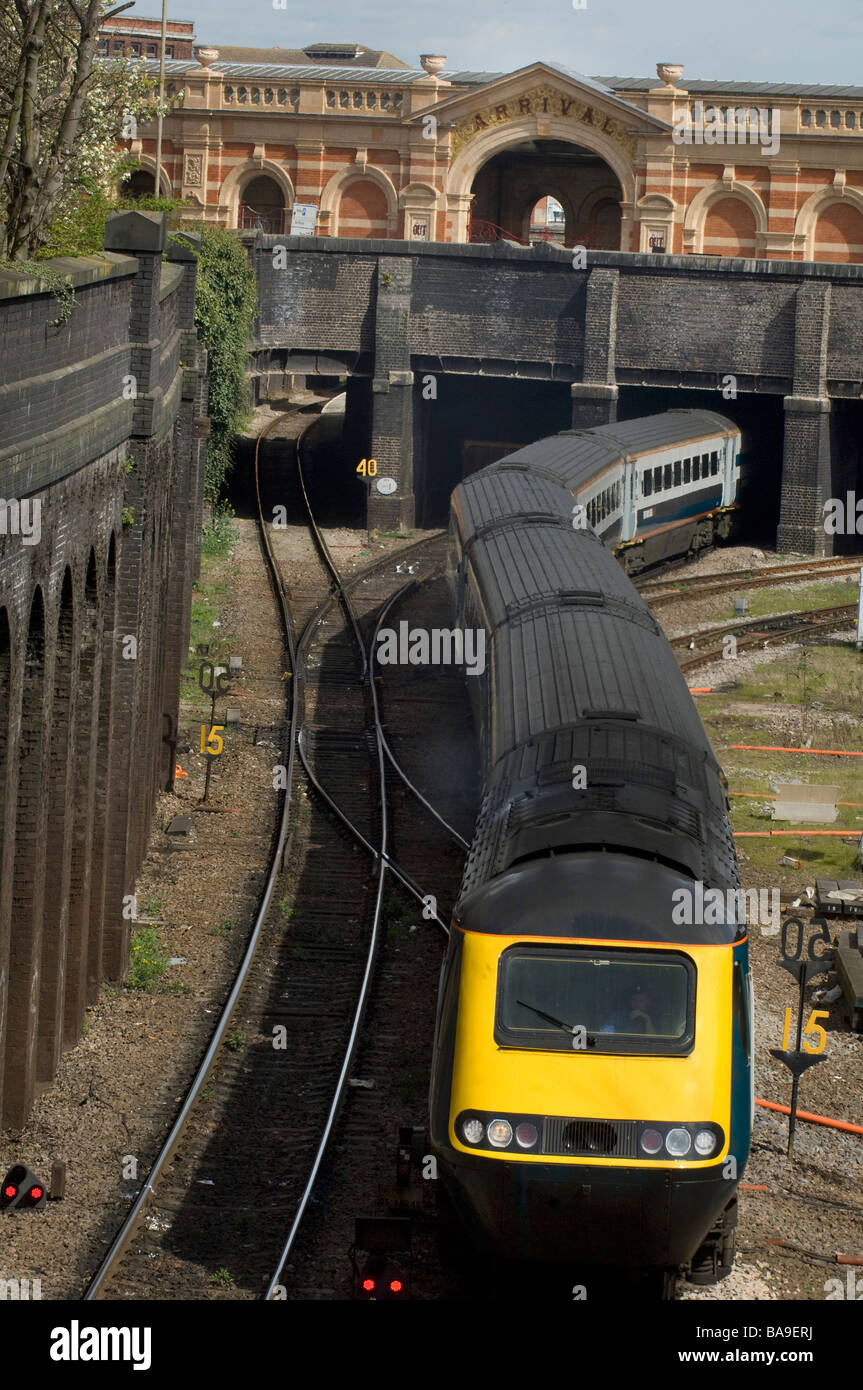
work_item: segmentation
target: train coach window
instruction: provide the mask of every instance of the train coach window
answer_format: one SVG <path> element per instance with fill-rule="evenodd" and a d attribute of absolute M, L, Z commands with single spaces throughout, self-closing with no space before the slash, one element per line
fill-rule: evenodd
<path fill-rule="evenodd" d="M 642 477 L 642 496 L 647 497 L 652 496 L 653 486 L 652 488 L 653 478 L 651 470 L 646 469 Z"/>
<path fill-rule="evenodd" d="M 653 471 L 653 479 L 654 491 L 657 492 L 661 491 L 662 487 L 662 467 L 656 467 Z"/>
<path fill-rule="evenodd" d="M 710 456 L 710 467 L 711 475 L 716 476 L 719 471 L 719 456 L 718 452 L 713 452 Z"/>
<path fill-rule="evenodd" d="M 692 477 L 693 481 L 698 481 L 700 476 L 700 456 L 693 456 L 692 465 Z"/>
<path fill-rule="evenodd" d="M 683 461 L 683 480 L 684 484 L 689 484 L 691 480 L 691 459 L 686 457 Z"/>
<path fill-rule="evenodd" d="M 673 470 L 674 486 L 679 486 L 681 482 L 681 460 L 676 460 L 673 465 Z"/>
<path fill-rule="evenodd" d="M 672 468 L 671 463 L 664 465 L 663 476 L 663 485 L 666 490 L 672 487 Z"/>
<path fill-rule="evenodd" d="M 648 1052 L 679 1055 L 691 1051 L 694 1033 L 695 969 L 688 957 L 672 952 L 609 950 L 599 955 L 596 948 L 527 947 L 520 945 L 505 950 L 500 957 L 495 1039 L 503 1045 L 548 1049 L 573 1049 L 573 1029 L 581 1027 L 587 1034 L 587 1050 L 602 1052 Z"/>

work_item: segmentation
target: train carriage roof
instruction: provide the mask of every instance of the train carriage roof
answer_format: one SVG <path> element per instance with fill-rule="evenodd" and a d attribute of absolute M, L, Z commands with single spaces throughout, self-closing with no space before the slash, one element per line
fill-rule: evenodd
<path fill-rule="evenodd" d="M 493 631 L 517 611 L 543 603 L 550 605 L 565 603 L 569 595 L 581 602 L 608 602 L 629 611 L 635 619 L 655 630 L 655 622 L 616 559 L 590 531 L 574 532 L 571 526 L 550 527 L 541 523 L 515 520 L 500 524 L 473 544 L 471 560 L 484 601 L 489 623 Z"/>
<path fill-rule="evenodd" d="M 530 612 L 509 622 L 492 635 L 490 658 L 496 698 L 494 706 L 491 763 L 533 737 L 592 718 L 617 717 L 683 737 L 691 746 L 709 754 L 709 743 L 678 666 L 665 637 L 639 622 L 611 621 L 606 609 L 587 610 L 562 607 Z"/>
<path fill-rule="evenodd" d="M 705 438 L 739 433 L 738 427 L 728 418 L 716 412 L 701 410 L 678 410 L 578 431 L 565 431 L 530 444 L 490 466 L 502 472 L 520 467 L 538 470 L 551 481 L 557 477 L 571 489 L 580 488 L 598 473 L 629 456 L 672 447 Z"/>
<path fill-rule="evenodd" d="M 490 468 L 471 475 L 458 486 L 453 495 L 453 508 L 464 544 L 468 544 L 475 536 L 498 522 L 527 516 L 546 519 L 548 523 L 569 526 L 572 506 L 570 493 L 560 482 L 519 470 L 498 470 Z"/>

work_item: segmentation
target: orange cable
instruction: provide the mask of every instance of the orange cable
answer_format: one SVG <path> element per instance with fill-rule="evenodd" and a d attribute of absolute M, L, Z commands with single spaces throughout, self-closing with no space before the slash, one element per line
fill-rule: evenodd
<path fill-rule="evenodd" d="M 863 752 L 842 750 L 827 750 L 808 748 L 791 747 L 764 745 L 729 745 L 732 750 L 759 751 L 773 751 L 823 755 L 828 756 L 854 756 L 863 757 Z"/>
<path fill-rule="evenodd" d="M 797 1110 L 797 1118 L 803 1120 L 819 1124 L 849 1132 L 863 1135 L 863 1125 L 857 1125 L 844 1121 L 831 1119 L 801 1110 Z M 755 1098 L 755 1104 L 767 1109 L 785 1114 L 790 1115 L 790 1107 L 777 1103 Z"/>

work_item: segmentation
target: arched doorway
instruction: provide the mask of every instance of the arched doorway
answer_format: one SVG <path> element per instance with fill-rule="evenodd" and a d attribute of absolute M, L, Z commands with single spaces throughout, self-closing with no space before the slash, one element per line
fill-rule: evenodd
<path fill-rule="evenodd" d="M 529 221 L 529 240 L 533 243 L 539 241 L 561 245 L 565 244 L 566 216 L 565 210 L 560 202 L 550 194 L 542 197 L 531 210 Z"/>
<path fill-rule="evenodd" d="M 245 230 L 260 230 L 266 233 L 282 234 L 285 230 L 285 200 L 282 190 L 274 179 L 267 175 L 259 175 L 250 180 L 243 190 L 239 211 L 240 215 L 239 226 Z"/>
<path fill-rule="evenodd" d="M 471 240 L 494 240 L 504 235 L 525 243 L 532 240 L 552 240 L 569 246 L 579 244 L 594 248 L 620 249 L 622 188 L 615 172 L 597 152 L 567 140 L 528 138 L 493 154 L 478 170 L 472 182 Z M 538 217 L 548 216 L 548 207 L 560 209 L 553 222 L 546 222 L 540 232 Z"/>
<path fill-rule="evenodd" d="M 121 187 L 122 197 L 131 199 L 154 196 L 155 190 L 154 174 L 150 171 L 145 169 L 139 169 L 132 173 L 128 179 L 124 181 Z"/>

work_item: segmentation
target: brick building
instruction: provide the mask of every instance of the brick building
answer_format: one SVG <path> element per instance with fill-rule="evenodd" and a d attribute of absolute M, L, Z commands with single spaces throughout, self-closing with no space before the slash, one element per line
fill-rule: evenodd
<path fill-rule="evenodd" d="M 593 248 L 840 262 L 863 261 L 863 88 L 684 80 L 680 66 L 658 64 L 658 78 L 589 78 L 556 63 L 534 61 L 513 74 L 447 69 L 444 57 L 423 55 L 417 68 L 358 44 L 313 44 L 302 50 L 197 48 L 193 63 L 176 58 L 167 62 L 168 91 L 179 103 L 165 125 L 160 191 L 187 198 L 206 220 L 279 232 L 289 229 L 293 204 L 313 205 L 317 235 L 462 242 L 506 237 L 527 242 L 535 206 L 550 195 L 565 209 L 564 242 Z M 143 164 L 133 186 L 153 188 L 156 131 L 145 127 L 131 147 Z"/>
<path fill-rule="evenodd" d="M 122 56 L 159 60 L 161 52 L 161 19 L 137 18 L 127 12 L 105 20 L 99 30 L 99 53 L 103 56 Z M 195 36 L 193 22 L 168 20 L 165 53 L 167 60 L 192 60 L 194 56 Z"/>

